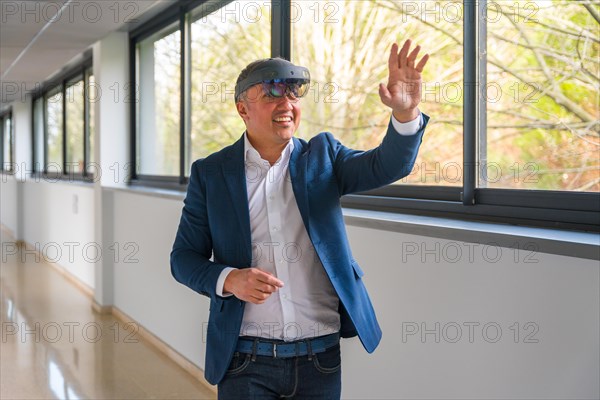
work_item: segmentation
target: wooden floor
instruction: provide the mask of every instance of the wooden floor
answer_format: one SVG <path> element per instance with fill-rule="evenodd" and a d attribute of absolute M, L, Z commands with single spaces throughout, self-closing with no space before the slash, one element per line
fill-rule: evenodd
<path fill-rule="evenodd" d="M 1 322 L 2 332 L 0 347 L 0 399 L 216 399 L 215 393 L 133 331 L 136 325 L 134 321 L 128 326 L 111 315 L 101 315 L 92 311 L 90 298 L 52 267 L 42 260 L 37 260 L 30 254 L 24 254 L 22 248 L 14 255 L 12 238 L 2 234 L 2 257 L 0 271 Z"/>

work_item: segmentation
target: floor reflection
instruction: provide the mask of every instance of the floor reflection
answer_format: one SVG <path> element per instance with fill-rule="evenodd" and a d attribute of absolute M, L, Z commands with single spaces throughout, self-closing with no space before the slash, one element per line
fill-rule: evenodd
<path fill-rule="evenodd" d="M 126 325 L 109 315 L 100 315 L 92 312 L 89 298 L 82 293 L 51 267 L 40 260 L 20 256 L 20 252 L 3 252 L 0 273 L 0 320 L 2 327 L 2 339 L 0 355 L 0 399 L 142 399 L 147 398 L 170 399 L 215 399 L 214 394 L 193 377 L 137 335 L 135 320 Z"/>

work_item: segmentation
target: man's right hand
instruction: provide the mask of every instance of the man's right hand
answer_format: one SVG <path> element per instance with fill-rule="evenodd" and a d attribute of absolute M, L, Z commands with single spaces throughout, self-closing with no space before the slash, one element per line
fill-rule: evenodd
<path fill-rule="evenodd" d="M 243 269 L 237 269 L 230 272 L 225 280 L 223 288 L 223 294 L 231 293 L 241 300 L 257 304 L 263 304 L 275 291 L 284 286 L 284 283 L 271 274 L 257 268 L 245 268 Z"/>

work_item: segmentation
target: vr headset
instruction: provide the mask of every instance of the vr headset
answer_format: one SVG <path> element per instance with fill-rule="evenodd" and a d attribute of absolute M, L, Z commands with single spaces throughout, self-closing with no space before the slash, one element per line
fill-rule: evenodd
<path fill-rule="evenodd" d="M 301 66 L 297 66 L 286 60 L 278 58 L 269 58 L 263 62 L 256 68 L 244 79 L 236 84 L 235 89 L 235 101 L 238 102 L 241 94 L 249 88 L 261 82 L 263 91 L 266 96 L 273 98 L 280 98 L 286 95 L 291 101 L 307 95 L 310 82 L 310 74 L 308 69 Z"/>

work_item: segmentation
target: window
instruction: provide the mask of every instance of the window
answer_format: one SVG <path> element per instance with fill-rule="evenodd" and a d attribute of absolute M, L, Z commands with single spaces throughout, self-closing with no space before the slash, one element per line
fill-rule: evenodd
<path fill-rule="evenodd" d="M 307 139 L 324 130 L 332 132 L 346 146 L 358 149 L 369 149 L 379 145 L 385 133 L 391 116 L 390 109 L 381 103 L 378 93 L 378 83 L 387 81 L 388 71 L 387 61 L 391 43 L 409 37 L 436 58 L 429 62 L 423 76 L 424 85 L 422 111 L 435 117 L 428 126 L 427 137 L 423 142 L 419 152 L 419 158 L 411 174 L 398 183 L 430 185 L 460 186 L 462 182 L 461 166 L 463 162 L 462 145 L 462 50 L 460 43 L 463 33 L 461 24 L 462 4 L 454 3 L 452 7 L 445 6 L 445 18 L 428 18 L 417 11 L 417 7 L 427 7 L 433 12 L 435 5 L 424 2 L 371 1 L 346 0 L 321 2 L 294 1 L 291 5 L 292 37 L 291 43 L 292 61 L 301 65 L 308 66 L 311 72 L 311 90 L 307 98 L 303 99 L 303 113 L 299 135 Z"/>
<path fill-rule="evenodd" d="M 44 145 L 45 141 L 44 136 L 44 97 L 39 97 L 34 100 L 33 107 L 33 164 L 35 172 L 43 172 L 45 164 L 45 160 L 44 151 L 45 147 Z"/>
<path fill-rule="evenodd" d="M 237 140 L 245 130 L 244 123 L 235 110 L 234 93 L 236 79 L 240 72 L 248 64 L 248 58 L 269 58 L 271 50 L 270 26 L 268 3 L 234 1 L 210 13 L 203 6 L 192 13 L 190 53 L 191 69 L 191 97 L 190 110 L 191 122 L 189 134 L 186 138 L 186 166 L 191 164 L 194 160 L 205 156 Z M 184 172 L 189 174 L 189 167 Z M 240 58 L 241 54 L 248 55 Z"/>
<path fill-rule="evenodd" d="M 14 140 L 13 133 L 12 114 L 10 110 L 0 114 L 0 164 L 3 172 L 14 172 Z"/>
<path fill-rule="evenodd" d="M 181 101 L 180 82 L 181 35 L 177 24 L 173 24 L 168 27 L 156 33 L 137 44 L 139 92 L 138 114 L 137 157 L 138 175 L 157 175 L 161 176 L 178 175 L 180 167 L 179 160 L 180 148 L 179 144 L 180 130 L 180 105 Z"/>
<path fill-rule="evenodd" d="M 184 188 L 191 163 L 239 139 L 244 127 L 233 105 L 233 86 L 241 68 L 254 59 L 278 55 L 310 68 L 312 80 L 309 95 L 302 100 L 303 116 L 297 136 L 307 139 L 326 129 L 348 146 L 365 150 L 379 144 L 386 130 L 391 112 L 379 102 L 377 83 L 387 80 L 387 57 L 391 43 L 411 38 L 432 56 L 423 75 L 422 110 L 432 116 L 412 173 L 397 183 L 368 192 L 343 197 L 342 204 L 348 207 L 569 229 L 600 230 L 599 94 L 600 56 L 598 6 L 584 2 L 554 1 L 522 1 L 502 2 L 465 0 L 409 2 L 388 0 L 366 1 L 339 0 L 307 2 L 289 0 L 263 3 L 240 1 L 177 2 L 177 6 L 131 33 L 132 80 L 136 82 L 138 103 L 132 106 L 134 154 L 137 167 L 132 183 Z"/>
<path fill-rule="evenodd" d="M 235 81 L 240 71 L 247 63 L 247 59 L 238 55 L 244 53 L 256 58 L 270 57 L 270 34 L 271 26 L 268 3 L 252 3 L 244 1 L 220 2 L 212 1 L 191 10 L 159 30 L 135 40 L 136 80 L 139 84 L 139 96 L 136 109 L 136 177 L 144 179 L 170 179 L 177 183 L 184 180 L 189 171 L 189 165 L 196 159 L 207 155 L 239 138 L 244 130 L 244 124 L 235 111 L 233 96 Z"/>
<path fill-rule="evenodd" d="M 45 167 L 45 171 L 55 174 L 62 174 L 64 170 L 63 167 L 63 157 L 64 153 L 63 142 L 63 102 L 62 87 L 57 87 L 48 93 L 45 98 L 46 108 L 46 118 L 45 123 L 46 133 L 47 161 Z"/>
<path fill-rule="evenodd" d="M 60 84 L 48 84 L 42 85 L 43 89 L 33 96 L 33 131 L 32 150 L 34 171 L 56 178 L 86 180 L 93 179 L 97 169 L 93 164 L 93 138 L 94 133 L 93 114 L 93 104 L 97 98 L 97 89 L 94 84 L 90 58 L 81 65 L 75 67 L 64 74 L 62 78 L 56 79 Z"/>
<path fill-rule="evenodd" d="M 482 67 L 486 101 L 482 103 L 488 121 L 480 130 L 479 159 L 488 166 L 479 177 L 479 188 L 514 188 L 532 190 L 551 190 L 579 192 L 596 192 L 600 191 L 599 126 L 600 113 L 598 100 L 600 68 L 598 38 L 598 22 L 582 2 L 548 1 L 542 2 L 498 2 L 488 6 L 487 18 L 481 20 L 487 34 L 487 40 L 479 43 L 486 50 L 487 60 Z"/>
<path fill-rule="evenodd" d="M 68 174 L 83 174 L 85 145 L 84 140 L 85 120 L 84 111 L 84 82 L 83 77 L 79 77 L 68 84 L 66 91 L 66 163 L 66 170 Z"/>
<path fill-rule="evenodd" d="M 85 113 L 85 124 L 88 128 L 88 133 L 86 143 L 85 154 L 87 154 L 87 174 L 92 175 L 97 171 L 95 152 L 95 123 L 94 125 L 95 117 L 95 104 L 98 99 L 98 90 L 92 70 L 88 69 L 86 73 L 88 85 L 86 87 L 87 89 L 85 93 L 86 104 Z"/>

